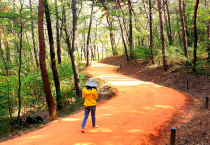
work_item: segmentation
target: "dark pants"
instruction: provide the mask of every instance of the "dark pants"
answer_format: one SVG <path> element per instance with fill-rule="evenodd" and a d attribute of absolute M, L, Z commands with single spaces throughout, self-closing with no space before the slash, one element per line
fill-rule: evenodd
<path fill-rule="evenodd" d="M 86 106 L 84 107 L 85 111 L 85 116 L 82 123 L 81 129 L 84 129 L 85 125 L 89 115 L 90 110 L 91 111 L 92 121 L 92 126 L 95 127 L 95 121 L 96 119 L 95 118 L 96 106 L 87 106 L 89 107 Z"/>

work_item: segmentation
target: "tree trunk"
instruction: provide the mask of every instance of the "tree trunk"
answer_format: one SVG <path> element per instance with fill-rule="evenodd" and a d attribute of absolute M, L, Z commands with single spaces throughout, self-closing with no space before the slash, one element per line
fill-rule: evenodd
<path fill-rule="evenodd" d="M 208 40 L 207 38 L 208 42 L 208 47 L 207 45 L 208 49 L 207 47 L 208 55 L 208 60 L 210 60 L 210 41 L 209 43 L 210 39 L 210 22 L 209 20 L 209 25 L 207 27 L 207 34 Z"/>
<path fill-rule="evenodd" d="M 152 28 L 152 11 L 151 0 L 149 0 L 149 18 L 150 32 L 150 42 L 151 56 L 151 60 L 152 64 L 154 64 L 154 60 L 153 51 L 153 41 Z"/>
<path fill-rule="evenodd" d="M 81 51 L 80 56 L 80 60 L 81 62 L 83 58 L 82 55 L 83 47 L 81 45 Z"/>
<path fill-rule="evenodd" d="M 132 11 L 131 2 L 132 1 L 128 0 L 129 15 L 129 40 L 130 54 L 130 60 L 134 59 L 133 45 L 132 32 Z"/>
<path fill-rule="evenodd" d="M 72 7 L 73 23 L 73 36 L 72 45 L 71 56 L 72 66 L 74 74 L 74 80 L 76 89 L 76 93 L 78 97 L 82 98 L 82 94 L 81 87 L 79 80 L 78 66 L 76 60 L 76 55 L 77 39 L 77 15 L 76 0 L 72 0 Z"/>
<path fill-rule="evenodd" d="M 168 38 L 169 44 L 170 46 L 170 36 L 169 31 L 168 22 L 166 14 L 165 5 L 165 1 L 163 0 L 163 9 L 165 21 L 166 25 L 165 23 L 166 27 L 166 30 Z"/>
<path fill-rule="evenodd" d="M 162 14 L 161 7 L 161 0 L 157 0 L 158 4 L 159 17 L 160 23 L 160 29 L 161 39 L 162 51 L 163 59 L 164 71 L 167 71 L 168 67 L 167 64 L 166 53 L 165 40 L 163 30 Z"/>
<path fill-rule="evenodd" d="M 92 6 L 90 20 L 89 27 L 87 39 L 87 49 L 86 47 L 87 51 L 87 55 L 86 53 L 87 59 L 87 64 L 85 65 L 89 66 L 89 45 L 90 35 L 92 22 L 93 10 L 94 4 L 94 0 L 92 0 Z"/>
<path fill-rule="evenodd" d="M 59 33 L 59 22 L 58 11 L 57 0 L 55 0 L 55 4 L 56 14 L 56 27 L 57 41 L 57 51 L 58 63 L 61 64 L 61 43 Z"/>
<path fill-rule="evenodd" d="M 123 31 L 121 23 L 119 16 L 118 15 L 118 19 L 120 27 L 122 38 L 123 43 L 124 47 L 127 60 L 128 63 L 129 60 L 129 56 L 128 55 L 126 43 L 125 43 Z M 118 1 L 118 0 L 116 0 L 116 6 L 117 12 L 119 8 Z"/>
<path fill-rule="evenodd" d="M 33 20 L 31 20 L 31 27 L 32 37 L 34 50 L 34 54 L 37 67 L 38 70 L 39 66 L 38 60 L 36 47 L 34 35 L 33 22 Z M 31 0 L 29 0 L 30 7 L 31 17 L 32 18 L 33 18 L 32 11 L 32 9 Z"/>
<path fill-rule="evenodd" d="M 49 40 L 50 48 L 51 65 L 52 70 L 53 74 L 54 82 L 56 90 L 56 97 L 57 107 L 60 111 L 62 108 L 62 101 L 60 89 L 60 84 L 58 76 L 57 65 L 56 67 L 55 51 L 54 46 L 53 35 L 51 23 L 50 14 L 48 6 L 48 4 L 47 0 L 44 0 L 45 13 L 46 17 L 47 27 Z"/>
<path fill-rule="evenodd" d="M 170 37 L 169 41 L 169 45 L 172 45 L 173 43 L 172 35 L 171 26 L 170 17 L 168 5 L 168 1 L 167 0 L 165 1 L 166 5 L 167 13 L 168 17 L 169 31 L 169 37 L 170 35 L 169 39 Z"/>
<path fill-rule="evenodd" d="M 110 35 L 110 41 L 111 43 L 113 56 L 117 55 L 117 53 L 115 49 L 115 37 L 113 33 L 112 27 L 112 23 L 113 22 L 109 21 L 109 11 L 107 7 L 105 6 L 103 2 L 102 1 L 102 6 L 103 6 L 105 11 L 107 22 L 110 28 L 109 27 Z"/>
<path fill-rule="evenodd" d="M 128 38 L 129 38 L 127 30 L 125 21 L 124 17 L 122 18 L 123 20 L 123 25 L 126 32 L 127 39 L 126 39 L 129 44 L 129 42 Z M 120 8 L 122 13 L 124 14 L 122 15 L 125 16 L 121 6 L 120 3 L 120 1 L 118 0 L 118 4 Z"/>
<path fill-rule="evenodd" d="M 16 21 L 17 20 L 13 19 L 13 32 L 12 30 L 14 37 L 15 35 L 15 25 Z M 15 0 L 13 0 L 13 12 L 15 15 Z"/>
<path fill-rule="evenodd" d="M 38 15 L 38 26 L 39 36 L 39 40 L 40 54 L 39 52 L 40 57 L 39 57 L 40 62 L 40 66 L 42 78 L 45 92 L 46 96 L 46 101 L 48 105 L 49 115 L 50 113 L 51 120 L 55 120 L 57 118 L 57 114 L 53 98 L 51 92 L 50 83 L 48 77 L 47 68 L 46 70 L 45 55 L 45 41 L 44 37 L 43 22 L 44 3 L 44 0 L 39 0 Z"/>
<path fill-rule="evenodd" d="M 196 54 L 197 44 L 197 13 L 199 4 L 199 0 L 196 0 L 196 2 L 194 14 L 194 65 L 193 69 L 194 73 L 196 70 L 196 66 L 197 58 Z"/>
<path fill-rule="evenodd" d="M 177 29 L 180 30 L 179 23 L 179 17 L 178 19 L 179 11 L 178 10 L 176 11 L 177 15 L 176 13 L 177 18 L 176 22 L 177 26 Z M 182 48 L 182 42 L 180 34 L 180 31 L 178 31 L 179 40 L 180 41 L 176 43 L 179 47 L 179 43 Z"/>
<path fill-rule="evenodd" d="M 97 44 L 97 48 L 98 58 L 98 62 L 99 60 L 99 49 Z"/>
<path fill-rule="evenodd" d="M 21 94 L 20 96 L 21 90 L 21 77 L 20 79 L 21 75 L 20 77 L 21 70 L 22 60 L 21 61 L 22 55 L 21 57 L 22 51 L 22 37 L 23 33 L 22 35 L 23 27 L 22 17 L 20 20 L 21 27 L 20 28 L 20 47 L 19 52 L 20 50 L 19 55 L 19 64 L 18 79 L 19 84 L 18 93 L 18 101 L 19 103 L 18 114 L 17 118 L 19 119 L 21 110 Z M 20 16 L 22 13 L 22 9 L 23 5 L 21 2 Z"/>
<path fill-rule="evenodd" d="M 6 60 L 3 55 L 3 51 L 1 45 L 1 30 L 0 32 L 0 49 L 1 57 L 3 61 L 5 67 L 7 79 L 8 87 L 7 85 L 8 89 L 8 107 L 11 120 L 12 118 L 11 104 L 10 97 L 10 92 L 9 85 L 9 81 L 8 77 L 9 79 L 8 65 L 6 61 Z"/>
<path fill-rule="evenodd" d="M 149 19 L 146 9 L 145 5 L 145 1 L 143 0 L 143 3 L 145 11 L 146 16 L 148 21 L 149 21 Z"/>
<path fill-rule="evenodd" d="M 186 29 L 185 25 L 184 16 L 182 10 L 182 0 L 179 0 L 179 5 L 180 17 L 182 28 L 183 40 L 184 50 L 185 56 L 188 60 L 189 56 L 188 51 L 187 40 Z"/>

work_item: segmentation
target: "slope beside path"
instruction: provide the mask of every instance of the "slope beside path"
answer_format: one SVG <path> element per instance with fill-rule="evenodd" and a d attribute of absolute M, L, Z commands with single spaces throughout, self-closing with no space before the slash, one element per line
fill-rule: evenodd
<path fill-rule="evenodd" d="M 148 82 L 141 81 L 130 77 L 118 74 L 114 71 L 119 67 L 95 62 L 91 66 L 86 69 L 86 72 L 96 78 L 106 81 L 115 87 L 118 93 L 115 97 L 105 103 L 97 105 L 96 112 L 96 123 L 99 127 L 94 130 L 91 126 L 91 116 L 88 120 L 85 128 L 87 132 L 82 134 L 80 131 L 81 124 L 84 116 L 84 112 L 80 112 L 71 116 L 54 121 L 48 124 L 43 128 L 12 140 L 1 143 L 0 145 L 128 145 L 147 144 L 151 143 L 149 137 L 151 135 L 158 135 L 157 129 L 172 118 L 173 114 L 177 112 L 185 103 L 186 96 L 175 90 Z"/>

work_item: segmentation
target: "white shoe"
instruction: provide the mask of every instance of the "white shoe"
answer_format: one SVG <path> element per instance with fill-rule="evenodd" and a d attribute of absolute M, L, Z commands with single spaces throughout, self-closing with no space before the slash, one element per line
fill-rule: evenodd
<path fill-rule="evenodd" d="M 87 132 L 83 129 L 81 129 L 81 132 L 83 133 Z"/>
<path fill-rule="evenodd" d="M 98 125 L 94 125 L 96 126 L 92 128 L 98 128 Z"/>

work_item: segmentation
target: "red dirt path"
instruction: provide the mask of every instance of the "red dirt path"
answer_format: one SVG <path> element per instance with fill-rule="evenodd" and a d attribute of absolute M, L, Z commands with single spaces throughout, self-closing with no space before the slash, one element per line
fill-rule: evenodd
<path fill-rule="evenodd" d="M 152 135 L 158 135 L 157 129 L 172 118 L 174 113 L 175 113 L 185 105 L 186 96 L 182 93 L 172 89 L 152 83 L 142 81 L 126 76 L 118 74 L 114 71 L 119 67 L 95 62 L 91 66 L 86 69 L 86 72 L 97 78 L 105 81 L 116 87 L 118 95 L 105 103 L 97 105 L 96 114 L 96 124 L 100 127 L 95 129 L 91 128 L 91 120 L 89 116 L 86 126 L 86 133 L 81 133 L 80 130 L 81 125 L 84 114 L 84 112 L 80 112 L 71 116 L 54 121 L 48 124 L 43 128 L 12 140 L 1 143 L 1 145 L 126 145 L 155 144 L 148 137 Z"/>

